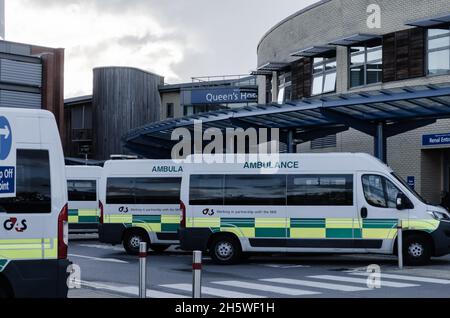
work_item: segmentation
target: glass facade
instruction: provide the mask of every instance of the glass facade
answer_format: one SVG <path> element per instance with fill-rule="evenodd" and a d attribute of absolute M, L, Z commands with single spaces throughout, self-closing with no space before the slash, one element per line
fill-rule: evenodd
<path fill-rule="evenodd" d="M 350 66 L 349 72 L 350 80 L 350 87 L 358 87 L 382 82 L 383 60 L 382 61 L 383 50 L 380 41 L 376 41 L 376 42 L 359 46 L 350 47 L 350 58 L 349 56 Z"/>
<path fill-rule="evenodd" d="M 282 104 L 288 102 L 292 100 L 292 75 L 289 71 L 289 73 L 285 73 L 281 74 L 278 78 L 279 87 L 278 96 L 278 104 Z"/>
<path fill-rule="evenodd" d="M 312 95 L 318 95 L 326 93 L 335 92 L 336 90 L 336 69 L 337 71 L 336 57 L 328 58 L 314 58 L 313 67 L 313 74 Z"/>
<path fill-rule="evenodd" d="M 435 75 L 447 74 L 450 73 L 450 28 L 447 27 L 446 29 L 428 29 L 428 39 L 427 43 L 428 47 L 428 74 Z"/>

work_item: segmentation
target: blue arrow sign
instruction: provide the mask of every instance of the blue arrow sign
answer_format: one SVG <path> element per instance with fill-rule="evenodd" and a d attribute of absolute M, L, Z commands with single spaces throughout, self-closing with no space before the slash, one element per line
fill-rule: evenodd
<path fill-rule="evenodd" d="M 3 116 L 0 116 L 0 160 L 6 160 L 9 156 L 11 151 L 12 145 L 12 133 L 10 124 L 7 118 Z"/>

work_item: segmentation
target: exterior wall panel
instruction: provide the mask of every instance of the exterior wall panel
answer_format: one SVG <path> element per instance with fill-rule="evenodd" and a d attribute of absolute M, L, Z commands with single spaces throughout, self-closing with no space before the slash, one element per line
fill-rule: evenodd
<path fill-rule="evenodd" d="M 40 64 L 29 63 L 10 60 L 4 59 L 0 59 L 0 81 L 2 82 L 16 84 L 27 85 L 37 87 L 42 87 L 42 65 Z"/>
<path fill-rule="evenodd" d="M 34 108 L 38 109 L 41 108 L 41 94 L 27 93 L 23 92 L 0 90 L 0 107 L 5 107 L 28 108 Z"/>

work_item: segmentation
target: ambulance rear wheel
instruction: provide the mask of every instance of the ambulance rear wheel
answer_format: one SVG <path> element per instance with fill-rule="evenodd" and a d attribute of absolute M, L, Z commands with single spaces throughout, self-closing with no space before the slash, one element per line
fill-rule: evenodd
<path fill-rule="evenodd" d="M 159 245 L 151 244 L 150 247 L 155 253 L 162 253 L 166 251 L 170 246 L 171 245 Z"/>
<path fill-rule="evenodd" d="M 240 244 L 238 240 L 230 236 L 222 236 L 215 238 L 211 244 L 210 249 L 210 255 L 214 263 L 221 265 L 230 265 L 238 263 L 241 259 L 242 251 Z"/>
<path fill-rule="evenodd" d="M 138 255 L 139 253 L 140 243 L 142 242 L 146 242 L 148 247 L 150 242 L 149 241 L 147 233 L 144 232 L 146 231 L 140 230 L 131 230 L 124 235 L 123 244 L 124 247 L 128 255 Z"/>

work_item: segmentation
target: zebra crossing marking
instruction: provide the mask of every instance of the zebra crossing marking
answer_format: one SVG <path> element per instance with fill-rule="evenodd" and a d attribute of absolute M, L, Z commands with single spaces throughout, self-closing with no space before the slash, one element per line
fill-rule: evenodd
<path fill-rule="evenodd" d="M 285 295 L 292 296 L 313 295 L 320 294 L 320 292 L 309 291 L 305 290 L 289 288 L 285 287 L 280 287 L 264 284 L 254 283 L 239 281 L 221 281 L 219 282 L 212 282 L 213 284 L 217 284 L 231 287 L 235 287 L 254 290 L 269 292 Z"/>
<path fill-rule="evenodd" d="M 367 279 L 365 278 L 343 277 L 345 276 L 322 275 L 317 275 L 313 276 L 308 276 L 309 278 L 327 280 L 338 281 L 352 283 L 367 284 Z M 421 286 L 416 284 L 402 283 L 393 282 L 389 281 L 381 280 L 381 286 L 384 287 L 403 288 L 410 287 L 414 287 Z"/>
<path fill-rule="evenodd" d="M 274 278 L 272 279 L 261 279 L 261 281 L 277 283 L 283 284 L 303 286 L 318 288 L 348 292 L 371 290 L 367 288 L 345 285 L 319 282 L 294 279 L 284 278 Z"/>
<path fill-rule="evenodd" d="M 257 295 L 255 295 L 244 293 L 221 289 L 212 288 L 208 287 L 202 287 L 202 294 L 203 294 L 220 297 L 223 298 L 266 298 L 268 297 Z M 158 286 L 171 289 L 175 289 L 183 291 L 192 292 L 192 285 L 190 284 L 170 284 L 168 285 L 160 285 Z"/>
<path fill-rule="evenodd" d="M 384 278 L 391 279 L 410 281 L 429 283 L 441 284 L 445 285 L 446 284 L 450 284 L 450 280 L 433 278 L 414 276 L 401 275 L 393 274 L 389 274 L 381 273 L 381 279 L 383 280 Z M 354 272 L 350 275 L 365 276 L 369 275 L 368 273 L 360 272 Z"/>

